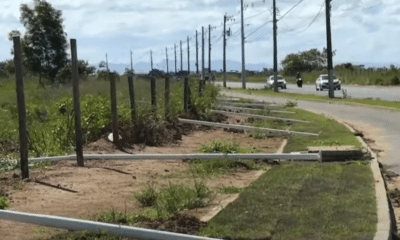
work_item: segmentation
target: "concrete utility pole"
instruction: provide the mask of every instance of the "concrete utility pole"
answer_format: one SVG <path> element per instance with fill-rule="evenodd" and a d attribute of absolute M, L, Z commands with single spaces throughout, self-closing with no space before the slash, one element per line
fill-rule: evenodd
<path fill-rule="evenodd" d="M 196 29 L 196 74 L 199 74 L 198 57 L 198 33 Z"/>
<path fill-rule="evenodd" d="M 20 36 L 13 36 L 14 52 L 14 59 L 15 71 L 16 87 L 17 97 L 18 115 L 19 129 L 20 151 L 20 160 L 21 178 L 24 179 L 29 178 L 28 147 L 27 129 L 26 118 L 26 112 L 24 91 L 23 70 L 22 52 L 20 40 Z"/>
<path fill-rule="evenodd" d="M 167 74 L 169 74 L 169 70 L 168 61 L 168 49 L 166 46 L 166 60 Z"/>
<path fill-rule="evenodd" d="M 180 41 L 180 60 L 181 58 L 180 65 L 180 71 L 183 71 L 183 58 L 182 45 L 182 41 Z"/>
<path fill-rule="evenodd" d="M 177 59 L 176 48 L 176 44 L 174 44 L 175 58 L 175 75 L 177 72 Z"/>
<path fill-rule="evenodd" d="M 243 0 L 241 0 L 241 31 L 242 55 L 242 88 L 245 89 L 246 89 L 245 71 L 245 47 L 244 26 L 243 5 Z"/>
<path fill-rule="evenodd" d="M 152 55 L 152 51 L 150 49 L 151 61 L 151 70 L 153 70 L 153 62 Z"/>
<path fill-rule="evenodd" d="M 211 73 L 211 25 L 209 25 L 209 73 Z"/>
<path fill-rule="evenodd" d="M 278 87 L 277 82 L 278 84 L 277 75 L 277 54 L 277 27 L 276 8 L 276 0 L 273 0 L 273 23 L 274 47 L 274 91 L 277 92 L 278 92 Z"/>
<path fill-rule="evenodd" d="M 328 66 L 329 88 L 329 98 L 334 98 L 334 94 L 333 77 L 333 69 L 332 50 L 331 30 L 330 18 L 330 14 L 331 6 L 330 2 L 333 0 L 326 0 L 326 22 L 327 42 L 327 58 Z"/>
<path fill-rule="evenodd" d="M 189 35 L 187 38 L 187 48 L 188 54 L 187 52 L 188 56 L 188 74 L 190 74 L 190 52 L 189 39 Z"/>
<path fill-rule="evenodd" d="M 202 78 L 204 81 L 204 67 L 205 61 L 204 56 L 205 58 L 204 51 L 204 25 L 202 28 Z"/>
<path fill-rule="evenodd" d="M 70 39 L 71 51 L 71 70 L 73 86 L 73 95 L 74 107 L 75 129 L 75 137 L 76 149 L 77 165 L 84 167 L 83 148 L 83 142 L 81 122 L 80 96 L 79 87 L 78 67 L 77 46 L 76 39 Z"/>
<path fill-rule="evenodd" d="M 223 39 L 223 87 L 226 88 L 226 23 L 227 17 L 228 16 L 224 15 L 224 22 Z"/>

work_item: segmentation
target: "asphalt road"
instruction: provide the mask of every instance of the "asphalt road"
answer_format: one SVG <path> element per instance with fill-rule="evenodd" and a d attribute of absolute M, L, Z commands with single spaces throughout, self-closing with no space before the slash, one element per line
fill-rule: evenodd
<path fill-rule="evenodd" d="M 400 87 L 390 87 L 364 86 L 346 85 L 342 85 L 342 89 L 346 89 L 348 97 L 357 98 L 371 98 L 384 100 L 391 101 L 400 101 Z M 285 92 L 289 92 L 307 94 L 315 94 L 323 96 L 328 96 L 328 90 L 320 91 L 316 91 L 315 85 L 305 85 L 304 84 L 302 88 L 298 88 L 296 84 L 288 84 L 286 89 L 279 89 L 279 91 Z M 265 83 L 246 83 L 246 88 L 261 89 L 265 87 Z M 239 82 L 227 82 L 227 86 L 230 87 L 241 88 L 243 83 Z M 334 93 L 336 97 L 343 97 L 342 91 L 336 90 Z M 222 86 L 222 82 L 217 82 L 215 83 Z"/>
<path fill-rule="evenodd" d="M 322 102 L 307 101 L 297 100 L 298 107 L 307 110 L 319 113 L 323 113 L 340 121 L 348 123 L 357 129 L 362 131 L 366 137 L 375 141 L 370 146 L 375 149 L 384 151 L 378 154 L 379 160 L 382 164 L 400 175 L 400 111 L 394 111 L 368 107 L 364 107 L 341 104 L 333 104 Z M 224 94 L 231 96 L 249 98 L 261 101 L 286 102 L 286 99 L 282 98 L 273 98 L 265 96 L 251 95 L 225 91 Z"/>

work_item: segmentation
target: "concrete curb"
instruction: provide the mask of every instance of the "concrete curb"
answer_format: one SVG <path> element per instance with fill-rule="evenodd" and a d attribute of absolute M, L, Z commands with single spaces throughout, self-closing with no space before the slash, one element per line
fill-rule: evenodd
<path fill-rule="evenodd" d="M 377 203 L 377 230 L 375 235 L 374 240 L 392 240 L 392 234 L 390 210 L 388 201 L 389 201 L 387 194 L 384 180 L 379 166 L 379 162 L 376 155 L 368 145 L 364 141 L 361 137 L 357 136 L 358 141 L 366 148 L 371 155 L 372 159 L 371 163 L 371 167 L 373 174 L 375 182 L 375 186 Z M 355 130 L 351 128 L 347 123 L 343 123 L 350 131 L 355 132 Z"/>

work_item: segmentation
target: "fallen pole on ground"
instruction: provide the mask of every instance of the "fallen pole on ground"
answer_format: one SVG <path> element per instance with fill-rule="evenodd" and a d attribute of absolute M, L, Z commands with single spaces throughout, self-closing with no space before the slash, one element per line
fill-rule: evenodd
<path fill-rule="evenodd" d="M 106 230 L 108 234 L 116 236 L 129 237 L 140 239 L 174 240 L 211 240 L 212 238 L 197 236 L 184 234 L 169 232 L 156 230 L 113 224 L 86 220 L 71 218 L 49 215 L 29 213 L 7 210 L 0 210 L 0 218 L 15 221 L 28 223 L 55 228 L 59 228 L 77 231 L 83 231 L 87 230 L 98 234 L 102 230 Z"/>
<path fill-rule="evenodd" d="M 286 106 L 282 105 L 273 104 L 255 103 L 244 103 L 236 102 L 220 101 L 219 103 L 231 106 L 236 106 L 241 107 L 245 106 L 261 108 L 283 108 Z"/>
<path fill-rule="evenodd" d="M 319 136 L 319 134 L 313 133 L 304 132 L 290 131 L 277 129 L 263 128 L 249 126 L 243 125 L 235 125 L 219 123 L 202 121 L 183 119 L 179 118 L 179 121 L 183 123 L 195 124 L 200 125 L 216 127 L 226 128 L 242 130 L 247 131 L 256 130 L 264 132 L 276 133 L 284 135 L 295 135 L 314 136 Z"/>
<path fill-rule="evenodd" d="M 282 118 L 269 116 L 261 115 L 250 114 L 242 113 L 230 112 L 226 111 L 212 110 L 212 112 L 217 113 L 223 114 L 234 115 L 250 117 L 266 119 L 270 119 L 286 121 L 291 122 L 308 123 L 310 123 L 310 121 L 299 120 L 295 119 Z"/>
<path fill-rule="evenodd" d="M 263 110 L 275 113 L 293 114 L 295 114 L 295 112 L 283 111 L 276 110 L 262 109 L 245 108 L 239 107 L 226 106 L 222 106 L 217 108 L 221 110 L 229 109 L 234 110 L 251 111 L 263 111 Z"/>
<path fill-rule="evenodd" d="M 251 153 L 247 154 L 233 153 L 225 154 L 227 153 L 195 153 L 191 154 L 84 154 L 84 160 L 106 160 L 104 159 L 112 160 L 160 160 L 183 159 L 187 159 L 192 160 L 196 159 L 203 160 L 211 160 L 223 158 L 232 160 L 245 159 L 269 159 L 290 160 L 321 161 L 320 153 Z M 29 161 L 35 162 L 50 161 L 54 161 L 75 160 L 77 155 L 67 155 L 65 156 L 44 157 L 38 158 L 30 158 Z"/>

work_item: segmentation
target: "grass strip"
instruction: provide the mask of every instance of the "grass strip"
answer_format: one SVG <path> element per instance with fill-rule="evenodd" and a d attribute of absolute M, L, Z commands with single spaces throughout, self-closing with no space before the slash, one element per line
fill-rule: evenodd
<path fill-rule="evenodd" d="M 353 105 L 361 105 L 366 106 L 383 108 L 396 111 L 400 110 L 400 102 L 388 101 L 377 99 L 370 99 L 348 98 L 338 98 L 330 99 L 325 96 L 321 96 L 313 94 L 304 94 L 281 92 L 277 93 L 272 90 L 274 89 L 253 89 L 249 90 L 249 89 L 244 90 L 239 88 L 229 88 L 235 91 L 249 94 L 266 95 L 272 97 L 293 98 L 297 100 L 316 101 L 321 101 L 333 103 L 341 103 Z"/>
<path fill-rule="evenodd" d="M 289 163 L 275 166 L 248 187 L 241 192 L 239 198 L 234 202 L 230 204 L 210 221 L 207 226 L 201 230 L 201 234 L 207 236 L 234 239 L 343 239 L 372 239 L 376 230 L 377 216 L 372 172 L 368 163 L 355 162 L 346 164 L 337 163 L 329 164 L 320 164 L 316 163 L 308 164 Z"/>

